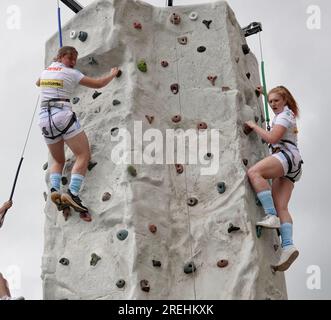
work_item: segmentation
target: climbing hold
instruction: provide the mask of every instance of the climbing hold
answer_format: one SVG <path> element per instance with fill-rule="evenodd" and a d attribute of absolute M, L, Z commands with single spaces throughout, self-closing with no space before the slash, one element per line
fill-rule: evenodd
<path fill-rule="evenodd" d="M 235 59 L 236 63 L 239 63 L 240 59 L 241 58 L 237 57 Z"/>
<path fill-rule="evenodd" d="M 120 70 L 118 70 L 116 77 L 117 78 L 121 77 L 122 73 L 122 71 Z"/>
<path fill-rule="evenodd" d="M 145 60 L 143 59 L 142 59 L 139 61 L 138 62 L 137 66 L 140 71 L 145 73 L 146 71 L 147 73 L 147 64 Z"/>
<path fill-rule="evenodd" d="M 258 198 L 257 196 L 255 200 L 257 206 L 260 206 L 261 208 L 262 205 L 259 199 Z"/>
<path fill-rule="evenodd" d="M 242 28 L 243 32 L 244 32 L 244 36 L 247 37 L 251 35 L 255 34 L 262 31 L 262 24 L 258 22 L 253 22 L 246 27 Z"/>
<path fill-rule="evenodd" d="M 190 20 L 194 20 L 193 21 L 197 19 L 198 17 L 198 13 L 196 12 L 191 12 L 189 16 Z"/>
<path fill-rule="evenodd" d="M 152 260 L 153 266 L 156 267 L 161 267 L 161 262 L 156 260 Z"/>
<path fill-rule="evenodd" d="M 225 92 L 231 90 L 230 87 L 224 86 L 222 88 L 222 92 Z"/>
<path fill-rule="evenodd" d="M 242 46 L 242 50 L 245 55 L 247 55 L 250 51 L 250 49 L 248 45 L 247 44 L 243 44 Z"/>
<path fill-rule="evenodd" d="M 119 100 L 115 99 L 114 99 L 112 103 L 114 107 L 115 106 L 121 104 L 121 102 Z"/>
<path fill-rule="evenodd" d="M 137 172 L 135 168 L 131 165 L 130 164 L 127 168 L 128 173 L 133 177 L 136 177 L 137 176 Z"/>
<path fill-rule="evenodd" d="M 125 280 L 121 279 L 116 282 L 116 286 L 119 288 L 123 288 L 125 285 Z"/>
<path fill-rule="evenodd" d="M 241 230 L 240 229 L 240 227 L 236 227 L 231 223 L 229 224 L 228 233 L 234 232 L 237 231 Z"/>
<path fill-rule="evenodd" d="M 256 89 L 255 92 L 256 96 L 259 97 L 260 97 L 260 93 L 259 90 Z"/>
<path fill-rule="evenodd" d="M 198 203 L 198 199 L 197 199 L 193 197 L 192 197 L 187 200 L 187 204 L 190 206 L 194 206 Z"/>
<path fill-rule="evenodd" d="M 153 120 L 154 120 L 154 116 L 151 116 L 145 115 L 146 118 L 149 123 L 152 124 Z"/>
<path fill-rule="evenodd" d="M 117 232 L 117 238 L 122 241 L 126 239 L 128 235 L 128 231 L 124 229 Z"/>
<path fill-rule="evenodd" d="M 208 128 L 207 124 L 205 122 L 201 122 L 197 124 L 197 129 L 199 130 L 203 130 Z"/>
<path fill-rule="evenodd" d="M 70 33 L 70 38 L 72 39 L 76 39 L 77 37 L 77 32 L 74 30 L 73 29 Z"/>
<path fill-rule="evenodd" d="M 47 170 L 48 166 L 48 162 L 46 162 L 43 166 L 43 170 Z"/>
<path fill-rule="evenodd" d="M 279 245 L 278 244 L 274 244 L 273 249 L 274 247 L 274 251 L 277 251 L 279 247 Z"/>
<path fill-rule="evenodd" d="M 142 29 L 142 27 L 141 23 L 137 22 L 134 22 L 133 25 L 134 28 L 137 29 Z"/>
<path fill-rule="evenodd" d="M 90 171 L 97 165 L 97 162 L 89 161 L 88 168 L 89 172 Z"/>
<path fill-rule="evenodd" d="M 211 85 L 215 86 L 215 82 L 217 78 L 217 76 L 212 76 L 210 75 L 206 78 L 213 84 Z"/>
<path fill-rule="evenodd" d="M 166 61 L 164 60 L 162 61 L 161 62 L 161 66 L 165 68 L 166 67 L 170 64 Z"/>
<path fill-rule="evenodd" d="M 72 103 L 75 104 L 77 104 L 80 100 L 80 98 L 79 97 L 75 97 L 72 99 Z"/>
<path fill-rule="evenodd" d="M 179 84 L 172 84 L 170 87 L 171 90 L 173 94 L 177 94 L 179 91 Z"/>
<path fill-rule="evenodd" d="M 157 229 L 156 225 L 153 224 L 149 224 L 149 229 L 151 233 L 156 233 Z"/>
<path fill-rule="evenodd" d="M 204 157 L 205 160 L 209 160 L 212 159 L 213 156 L 212 153 L 207 153 Z"/>
<path fill-rule="evenodd" d="M 101 256 L 100 258 L 97 254 L 93 253 L 92 252 L 90 263 L 91 266 L 94 266 L 99 262 L 97 261 L 101 260 Z"/>
<path fill-rule="evenodd" d="M 206 47 L 202 46 L 201 46 L 197 48 L 197 51 L 201 53 L 205 51 L 206 51 Z"/>
<path fill-rule="evenodd" d="M 44 190 L 43 194 L 45 202 L 47 201 L 47 194 Z"/>
<path fill-rule="evenodd" d="M 262 227 L 260 226 L 256 226 L 256 232 L 257 238 L 260 238 L 262 234 Z"/>
<path fill-rule="evenodd" d="M 112 195 L 108 192 L 105 192 L 102 197 L 102 201 L 106 201 L 110 200 L 111 196 Z"/>
<path fill-rule="evenodd" d="M 184 267 L 184 271 L 187 275 L 188 274 L 192 273 L 196 271 L 196 267 L 193 261 L 186 263 Z"/>
<path fill-rule="evenodd" d="M 247 78 L 250 79 L 251 75 L 249 72 L 247 73 L 246 74 Z"/>
<path fill-rule="evenodd" d="M 140 284 L 142 291 L 147 292 L 151 291 L 150 290 L 149 282 L 146 280 L 142 280 L 141 279 Z"/>
<path fill-rule="evenodd" d="M 212 22 L 212 20 L 203 20 L 202 23 L 209 29 L 210 29 L 210 25 Z"/>
<path fill-rule="evenodd" d="M 178 174 L 182 174 L 184 170 L 184 168 L 182 164 L 175 164 L 176 170 Z"/>
<path fill-rule="evenodd" d="M 93 95 L 92 96 L 93 99 L 95 99 L 100 95 L 103 93 L 96 91 L 95 91 Z"/>
<path fill-rule="evenodd" d="M 259 117 L 257 116 L 254 117 L 256 123 L 258 123 L 259 119 Z"/>
<path fill-rule="evenodd" d="M 113 136 L 117 136 L 119 129 L 120 128 L 114 127 L 116 128 L 112 128 L 111 131 L 111 135 Z"/>
<path fill-rule="evenodd" d="M 247 159 L 243 159 L 243 163 L 246 167 L 248 164 L 248 160 Z"/>
<path fill-rule="evenodd" d="M 84 32 L 85 31 L 80 31 L 78 37 L 79 40 L 83 42 L 86 41 L 87 37 L 88 37 L 88 33 Z"/>
<path fill-rule="evenodd" d="M 188 41 L 188 38 L 186 36 L 182 36 L 182 37 L 177 38 L 178 42 L 183 45 L 186 45 Z"/>
<path fill-rule="evenodd" d="M 220 194 L 223 194 L 226 190 L 226 186 L 224 182 L 221 182 L 217 184 L 217 189 Z"/>
<path fill-rule="evenodd" d="M 67 178 L 63 176 L 62 178 L 61 176 L 61 179 L 62 185 L 66 185 L 68 183 L 68 179 Z"/>
<path fill-rule="evenodd" d="M 173 13 L 172 15 L 171 13 L 170 19 L 171 23 L 176 25 L 180 24 L 181 19 L 179 15 L 175 13 Z"/>
<path fill-rule="evenodd" d="M 254 130 L 252 128 L 245 123 L 243 127 L 243 132 L 247 135 L 248 135 Z"/>
<path fill-rule="evenodd" d="M 219 268 L 223 268 L 227 266 L 228 266 L 228 260 L 222 259 L 223 260 L 219 260 L 217 263 L 217 265 Z"/>
<path fill-rule="evenodd" d="M 180 115 L 176 115 L 172 117 L 172 121 L 175 123 L 177 123 L 181 121 L 181 116 Z"/>
<path fill-rule="evenodd" d="M 69 260 L 66 258 L 62 258 L 59 260 L 59 264 L 60 263 L 65 266 L 69 265 Z"/>
<path fill-rule="evenodd" d="M 96 60 L 95 61 L 94 57 L 89 57 L 89 59 L 88 63 L 91 65 L 97 65 L 98 64 Z"/>

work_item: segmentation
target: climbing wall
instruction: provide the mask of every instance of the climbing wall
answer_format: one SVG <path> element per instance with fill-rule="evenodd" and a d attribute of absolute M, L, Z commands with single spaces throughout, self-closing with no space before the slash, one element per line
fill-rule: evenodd
<path fill-rule="evenodd" d="M 157 8 L 143 2 L 130 0 L 99 0 L 84 9 L 63 27 L 63 44 L 75 46 L 79 53 L 77 68 L 88 76 L 97 77 L 105 75 L 115 66 L 119 66 L 123 73 L 106 87 L 97 91 L 79 86 L 73 97 L 73 107 L 86 131 L 91 145 L 92 158 L 81 195 L 93 218 L 92 223 L 84 222 L 75 211 L 65 219 L 46 196 L 45 246 L 42 262 L 44 299 L 287 299 L 284 274 L 272 272 L 270 265 L 279 257 L 279 240 L 275 230 L 256 230 L 255 224 L 264 215 L 249 184 L 246 174 L 247 169 L 267 154 L 267 146 L 255 134 L 245 135 L 243 128 L 244 121 L 253 120 L 264 126 L 262 103 L 254 89 L 259 82 L 258 63 L 249 49 L 233 12 L 226 2 L 222 1 L 201 5 Z M 137 163 L 143 152 L 150 143 L 137 141 L 140 126 L 143 134 L 153 127 L 162 133 L 164 146 L 167 129 L 173 129 L 176 135 L 191 129 L 198 134 L 215 129 L 219 134 L 219 151 L 206 148 L 202 163 L 193 164 L 189 161 L 157 164 Z M 132 140 L 126 139 L 125 154 L 132 156 L 132 164 L 115 164 L 111 157 L 118 144 L 114 139 L 124 127 L 131 134 Z M 74 158 L 70 150 L 66 150 L 66 165 L 63 173 L 62 190 L 66 190 Z M 50 63 L 58 48 L 58 37 L 56 33 L 46 44 L 46 66 Z M 201 169 L 213 163 L 219 166 L 213 174 L 202 174 Z M 49 171 L 45 178 L 49 189 Z"/>

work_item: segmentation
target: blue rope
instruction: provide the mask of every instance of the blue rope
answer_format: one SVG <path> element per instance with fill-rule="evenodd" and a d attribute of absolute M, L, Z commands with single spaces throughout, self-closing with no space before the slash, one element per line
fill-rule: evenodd
<path fill-rule="evenodd" d="M 59 3 L 58 4 L 58 22 L 59 36 L 60 48 L 64 47 L 63 46 L 62 39 L 62 35 L 61 20 L 61 13 Z"/>

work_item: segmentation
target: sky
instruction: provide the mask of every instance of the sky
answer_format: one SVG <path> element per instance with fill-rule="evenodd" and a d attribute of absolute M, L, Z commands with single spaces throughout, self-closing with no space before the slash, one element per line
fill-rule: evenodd
<path fill-rule="evenodd" d="M 328 130 L 331 113 L 328 95 L 331 72 L 330 55 L 331 49 L 330 32 L 331 2 L 327 0 L 228 0 L 229 4 L 235 12 L 239 24 L 243 27 L 254 21 L 263 22 L 262 40 L 268 89 L 281 84 L 288 87 L 298 102 L 301 113 L 298 123 L 299 129 L 299 147 L 304 160 L 304 171 L 301 180 L 296 184 L 289 206 L 294 222 L 294 241 L 300 252 L 299 258 L 285 274 L 289 299 L 331 299 L 331 268 L 330 237 L 331 217 L 327 201 L 331 190 L 330 186 L 331 174 L 326 164 L 331 157 L 328 139 Z M 2 64 L 0 79 L 1 100 L 0 105 L 0 203 L 6 201 L 9 197 L 16 170 L 21 157 L 24 144 L 39 92 L 34 84 L 44 66 L 45 43 L 57 30 L 57 0 L 0 0 L 0 60 Z M 43 251 L 44 225 L 44 211 L 45 201 L 42 193 L 46 191 L 45 174 L 42 168 L 48 157 L 48 152 L 39 130 L 36 116 L 33 123 L 14 197 L 14 206 L 8 212 L 4 226 L 0 230 L 0 271 L 6 276 L 10 283 L 12 295 L 22 295 L 27 299 L 42 299 L 41 260 Z M 259 60 L 260 58 L 258 36 L 247 37 L 248 44 Z M 75 14 L 61 3 L 62 25 L 71 19 Z M 213 2 L 212 0 L 174 0 L 174 5 L 182 5 Z M 161 7 L 165 6 L 165 0 L 146 0 L 145 2 Z M 80 0 L 79 3 L 85 6 L 93 2 L 92 0 Z"/>

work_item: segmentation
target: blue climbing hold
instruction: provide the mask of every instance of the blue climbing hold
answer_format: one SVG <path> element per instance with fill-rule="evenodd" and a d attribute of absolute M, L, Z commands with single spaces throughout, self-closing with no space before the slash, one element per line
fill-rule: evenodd
<path fill-rule="evenodd" d="M 217 184 L 217 189 L 220 194 L 223 194 L 225 191 L 226 190 L 226 186 L 224 182 L 221 182 Z"/>
<path fill-rule="evenodd" d="M 120 230 L 117 234 L 117 238 L 122 241 L 126 239 L 128 235 L 128 231 L 124 229 L 122 230 Z"/>

